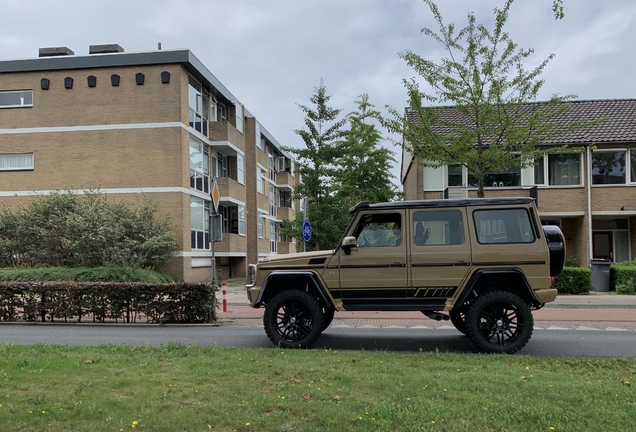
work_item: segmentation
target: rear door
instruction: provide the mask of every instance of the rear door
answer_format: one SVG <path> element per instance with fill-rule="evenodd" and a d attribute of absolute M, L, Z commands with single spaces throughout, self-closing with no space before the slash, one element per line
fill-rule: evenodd
<path fill-rule="evenodd" d="M 430 304 L 444 304 L 446 300 L 454 296 L 462 282 L 467 276 L 471 267 L 471 250 L 470 237 L 467 230 L 466 211 L 464 207 L 448 209 L 421 209 L 411 210 L 409 227 L 412 234 L 410 238 L 411 245 L 410 260 L 410 286 L 407 292 L 407 298 L 414 303 L 425 305 Z"/>

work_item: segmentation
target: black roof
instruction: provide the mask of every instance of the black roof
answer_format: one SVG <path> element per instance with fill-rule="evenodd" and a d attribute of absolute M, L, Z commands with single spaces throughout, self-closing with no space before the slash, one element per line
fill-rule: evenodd
<path fill-rule="evenodd" d="M 376 210 L 385 209 L 394 210 L 408 208 L 440 208 L 451 207 L 474 206 L 518 205 L 524 205 L 534 201 L 534 198 L 526 197 L 517 197 L 507 198 L 478 198 L 456 199 L 415 200 L 379 203 L 371 204 L 367 201 L 361 202 L 350 208 L 349 212 L 353 214 L 360 209 L 372 209 Z"/>

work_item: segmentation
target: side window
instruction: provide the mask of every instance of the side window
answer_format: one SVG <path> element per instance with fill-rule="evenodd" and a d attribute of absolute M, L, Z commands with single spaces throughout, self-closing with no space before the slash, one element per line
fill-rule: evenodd
<path fill-rule="evenodd" d="M 423 211 L 415 212 L 413 218 L 413 231 L 415 245 L 419 246 L 442 245 L 451 245 L 462 244 L 464 241 L 462 215 L 460 211 L 453 210 L 451 211 Z"/>
<path fill-rule="evenodd" d="M 399 213 L 382 213 L 378 214 L 363 214 L 353 233 L 357 240 L 357 247 L 385 247 L 398 246 L 402 243 L 401 216 Z"/>
<path fill-rule="evenodd" d="M 534 242 L 535 236 L 531 226 L 529 214 L 526 209 L 503 209 L 501 210 L 478 210 L 473 213 L 478 242 L 482 244 L 528 243 Z"/>

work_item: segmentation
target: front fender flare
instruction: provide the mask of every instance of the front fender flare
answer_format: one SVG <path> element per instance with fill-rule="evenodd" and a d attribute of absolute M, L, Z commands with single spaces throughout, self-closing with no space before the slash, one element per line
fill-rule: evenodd
<path fill-rule="evenodd" d="M 274 271 L 267 275 L 261 287 L 259 294 L 255 303 L 256 307 L 259 307 L 266 292 L 274 280 L 278 278 L 309 278 L 314 285 L 321 300 L 326 307 L 335 308 L 334 302 L 331 297 L 326 291 L 318 275 L 311 271 Z"/>

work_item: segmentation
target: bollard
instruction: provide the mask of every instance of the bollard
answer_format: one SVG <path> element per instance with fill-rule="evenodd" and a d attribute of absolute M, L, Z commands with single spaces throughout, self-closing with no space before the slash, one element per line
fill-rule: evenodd
<path fill-rule="evenodd" d="M 223 312 L 227 312 L 227 308 L 226 289 L 226 282 L 222 282 L 222 310 Z"/>

